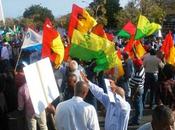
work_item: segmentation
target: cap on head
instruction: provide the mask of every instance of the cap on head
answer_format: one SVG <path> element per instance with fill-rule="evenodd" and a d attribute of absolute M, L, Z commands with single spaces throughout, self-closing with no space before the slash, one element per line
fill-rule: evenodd
<path fill-rule="evenodd" d="M 139 68 L 142 67 L 143 63 L 141 59 L 135 58 L 133 61 L 134 65 Z"/>

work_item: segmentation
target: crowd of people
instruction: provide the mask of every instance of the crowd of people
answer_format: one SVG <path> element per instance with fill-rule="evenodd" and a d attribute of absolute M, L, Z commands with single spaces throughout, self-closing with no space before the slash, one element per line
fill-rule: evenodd
<path fill-rule="evenodd" d="M 127 130 L 129 125 L 139 125 L 142 118 L 144 109 L 153 109 L 152 119 L 153 120 L 138 129 L 140 130 L 175 130 L 174 123 L 175 122 L 173 112 L 175 108 L 175 66 L 165 63 L 164 56 L 160 49 L 159 43 L 149 42 L 152 43 L 147 45 L 147 52 L 142 59 L 135 58 L 131 59 L 128 53 L 122 51 L 122 56 L 124 72 L 124 76 L 115 79 L 116 76 L 108 71 L 96 73 L 93 70 L 95 66 L 94 62 L 86 63 L 77 59 L 70 58 L 62 63 L 58 69 L 53 68 L 54 73 L 60 95 L 51 103 L 48 106 L 40 115 L 35 115 L 28 88 L 23 70 L 24 65 L 20 62 L 15 69 L 16 62 L 20 51 L 20 47 L 13 46 L 13 42 L 2 41 L 1 55 L 0 62 L 0 129 L 5 130 L 9 130 L 9 113 L 16 111 L 23 115 L 26 122 L 27 130 L 37 130 L 37 126 L 41 130 L 56 130 L 99 130 L 100 128 L 98 118 L 98 110 L 102 111 L 105 116 L 105 130 Z M 124 43 L 116 44 L 116 48 L 118 49 L 123 47 Z M 109 79 L 110 86 L 106 86 L 105 79 Z M 131 118 L 131 109 L 135 109 L 135 114 Z M 112 95 L 108 94 L 111 89 Z"/>

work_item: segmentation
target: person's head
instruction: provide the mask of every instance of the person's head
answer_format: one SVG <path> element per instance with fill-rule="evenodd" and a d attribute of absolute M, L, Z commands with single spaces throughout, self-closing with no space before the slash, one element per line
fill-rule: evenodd
<path fill-rule="evenodd" d="M 16 71 L 19 72 L 23 73 L 21 72 L 23 72 L 24 64 L 19 64 L 17 67 Z"/>
<path fill-rule="evenodd" d="M 141 59 L 135 58 L 133 61 L 135 69 L 138 70 L 143 66 L 143 63 Z"/>
<path fill-rule="evenodd" d="M 78 69 L 78 64 L 75 60 L 71 60 L 69 63 L 69 67 L 70 71 L 76 71 L 74 70 Z"/>
<path fill-rule="evenodd" d="M 171 109 L 163 105 L 159 105 L 161 106 L 157 106 L 153 111 L 152 116 L 152 120 L 151 125 L 152 123 L 153 130 L 174 130 L 175 126 L 174 128 L 174 117 L 173 113 Z"/>
<path fill-rule="evenodd" d="M 156 55 L 156 51 L 154 49 L 150 49 L 150 55 Z"/>
<path fill-rule="evenodd" d="M 125 93 L 124 89 L 123 89 L 120 87 L 116 86 L 114 81 L 110 81 L 110 84 L 111 90 L 113 93 L 117 93 L 119 95 L 123 98 L 125 98 Z"/>
<path fill-rule="evenodd" d="M 124 60 L 127 60 L 129 57 L 128 53 L 124 52 L 122 54 Z"/>
<path fill-rule="evenodd" d="M 8 46 L 9 43 L 7 42 L 3 42 L 2 46 L 3 45 L 4 46 Z"/>
<path fill-rule="evenodd" d="M 75 87 L 77 82 L 77 76 L 74 74 L 69 74 L 67 79 L 68 87 L 72 90 L 74 90 Z"/>
<path fill-rule="evenodd" d="M 164 75 L 166 80 L 168 80 L 174 77 L 175 73 L 175 67 L 174 66 L 170 64 L 166 64 L 163 69 L 162 71 Z"/>
<path fill-rule="evenodd" d="M 82 81 L 78 81 L 74 89 L 74 95 L 77 96 L 82 97 L 84 99 L 86 96 L 89 90 L 88 85 L 88 84 Z"/>

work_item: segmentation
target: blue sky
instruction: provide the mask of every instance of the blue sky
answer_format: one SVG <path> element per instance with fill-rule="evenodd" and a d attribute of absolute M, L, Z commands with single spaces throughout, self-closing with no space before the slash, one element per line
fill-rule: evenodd
<path fill-rule="evenodd" d="M 89 3 L 93 1 L 94 0 L 1 0 L 2 2 L 4 12 L 4 16 L 7 17 L 12 17 L 16 18 L 17 17 L 22 16 L 22 15 L 25 10 L 25 8 L 27 8 L 34 4 L 40 4 L 45 7 L 46 7 L 51 10 L 55 17 L 58 17 L 67 13 L 71 12 L 72 4 L 74 3 L 82 7 L 86 7 L 88 4 Z M 126 4 L 129 1 L 127 0 L 120 0 L 122 6 Z"/>

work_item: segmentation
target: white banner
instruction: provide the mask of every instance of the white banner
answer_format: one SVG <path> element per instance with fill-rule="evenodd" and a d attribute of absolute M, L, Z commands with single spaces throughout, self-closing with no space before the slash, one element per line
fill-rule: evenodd
<path fill-rule="evenodd" d="M 45 111 L 44 110 L 48 105 L 50 103 L 59 96 L 59 92 L 58 89 L 53 72 L 51 64 L 49 58 L 45 58 L 24 68 L 24 71 L 27 83 L 29 90 L 30 95 L 33 105 L 35 112 L 38 116 L 41 112 Z"/>

